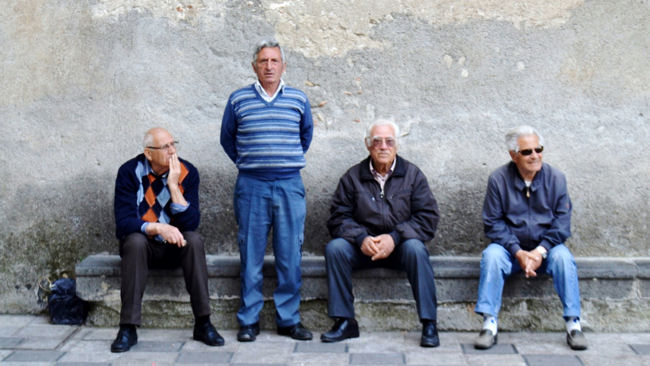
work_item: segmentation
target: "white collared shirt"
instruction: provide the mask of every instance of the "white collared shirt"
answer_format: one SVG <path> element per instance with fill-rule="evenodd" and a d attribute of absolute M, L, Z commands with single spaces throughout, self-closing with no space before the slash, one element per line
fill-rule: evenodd
<path fill-rule="evenodd" d="M 275 99 L 275 98 L 284 86 L 285 84 L 283 80 L 281 79 L 277 89 L 276 89 L 275 93 L 271 96 L 269 96 L 258 80 L 254 84 L 256 89 L 260 95 L 266 102 L 270 102 Z"/>

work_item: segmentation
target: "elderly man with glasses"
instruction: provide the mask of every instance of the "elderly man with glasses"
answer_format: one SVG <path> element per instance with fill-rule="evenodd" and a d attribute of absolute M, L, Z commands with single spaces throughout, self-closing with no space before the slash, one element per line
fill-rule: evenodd
<path fill-rule="evenodd" d="M 120 327 L 117 337 L 111 346 L 111 352 L 126 352 L 137 343 L 136 326 L 140 326 L 142 318 L 141 307 L 149 268 L 182 268 L 186 286 L 195 320 L 193 338 L 211 346 L 220 346 L 225 343 L 210 321 L 210 312 L 207 269 L 203 238 L 195 231 L 198 227 L 200 219 L 198 192 L 199 188 L 199 173 L 193 165 L 177 156 L 177 143 L 166 129 L 156 127 L 146 132 L 143 143 L 144 152 L 123 164 L 119 169 L 115 185 L 114 209 L 116 225 L 116 235 L 120 242 L 119 252 L 121 257 L 121 298 Z"/>
<path fill-rule="evenodd" d="M 323 342 L 335 342 L 360 336 L 354 313 L 351 275 L 353 270 L 368 268 L 384 267 L 406 271 L 416 303 L 418 315 L 423 325 L 420 345 L 424 347 L 438 347 L 439 341 L 436 325 L 437 303 L 433 269 L 424 243 L 434 238 L 439 216 L 437 203 L 429 187 L 426 177 L 417 166 L 397 155 L 399 130 L 397 125 L 387 120 L 378 120 L 368 128 L 365 143 L 370 156 L 348 170 L 342 177 L 334 194 L 327 225 L 333 240 L 327 244 L 325 252 L 329 298 L 328 305 L 328 315 L 335 320 L 333 328 L 320 336 Z"/>
<path fill-rule="evenodd" d="M 497 319 L 500 308 L 505 279 L 513 273 L 523 272 L 526 278 L 536 277 L 539 272 L 553 276 L 553 283 L 563 305 L 563 316 L 566 323 L 567 343 L 574 351 L 587 349 L 587 342 L 582 332 L 579 320 L 581 308 L 576 264 L 573 256 L 564 243 L 570 237 L 570 223 L 572 207 L 564 174 L 542 161 L 542 156 L 544 140 L 538 131 L 529 126 L 520 126 L 508 132 L 505 138 L 511 161 L 494 171 L 489 177 L 483 210 L 484 231 L 491 244 L 483 251 L 480 267 L 480 278 L 475 312 L 484 316 L 483 328 L 473 344 L 478 349 L 488 349 L 497 343 Z"/>

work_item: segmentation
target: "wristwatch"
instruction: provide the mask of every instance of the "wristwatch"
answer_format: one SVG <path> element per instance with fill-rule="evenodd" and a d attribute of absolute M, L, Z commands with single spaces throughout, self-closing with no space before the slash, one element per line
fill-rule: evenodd
<path fill-rule="evenodd" d="M 546 249 L 542 246 L 538 246 L 534 249 L 537 251 L 541 254 L 542 258 L 542 259 L 546 259 L 548 255 L 548 253 Z"/>

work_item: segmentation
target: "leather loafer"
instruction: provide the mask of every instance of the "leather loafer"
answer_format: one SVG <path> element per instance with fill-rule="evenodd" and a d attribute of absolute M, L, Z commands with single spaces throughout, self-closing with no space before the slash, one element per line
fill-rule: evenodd
<path fill-rule="evenodd" d="M 571 349 L 576 350 L 583 350 L 587 349 L 587 342 L 585 337 L 582 331 L 573 329 L 570 333 L 567 333 L 567 342 Z"/>
<path fill-rule="evenodd" d="M 494 335 L 491 330 L 483 329 L 479 334 L 479 336 L 475 339 L 474 344 L 475 349 L 481 349 L 485 350 L 490 348 L 497 343 L 498 338 L 498 334 Z"/>
<path fill-rule="evenodd" d="M 440 344 L 438 333 L 436 325 L 434 321 L 424 321 L 422 330 L 421 341 L 420 345 L 423 347 L 438 347 Z"/>
<path fill-rule="evenodd" d="M 201 325 L 195 324 L 193 334 L 193 338 L 198 341 L 202 342 L 209 346 L 223 346 L 225 343 L 224 339 L 217 331 L 209 321 Z"/>
<path fill-rule="evenodd" d="M 119 330 L 116 338 L 111 345 L 111 352 L 115 353 L 119 353 L 128 351 L 133 345 L 137 344 L 137 334 L 135 326 L 131 327 L 125 327 L 121 326 Z"/>
<path fill-rule="evenodd" d="M 256 337 L 260 332 L 259 323 L 255 323 L 253 324 L 244 326 L 240 326 L 240 328 L 237 334 L 237 340 L 240 342 L 250 342 L 255 341 Z"/>
<path fill-rule="evenodd" d="M 326 343 L 337 342 L 344 340 L 344 339 L 355 338 L 359 337 L 359 333 L 358 324 L 354 318 L 338 318 L 335 323 L 329 331 L 325 333 L 321 334 L 321 341 Z"/>
<path fill-rule="evenodd" d="M 313 338 L 312 333 L 308 330 L 307 330 L 300 322 L 292 326 L 286 327 L 278 327 L 277 332 L 279 335 L 288 336 L 296 340 L 310 340 Z"/>

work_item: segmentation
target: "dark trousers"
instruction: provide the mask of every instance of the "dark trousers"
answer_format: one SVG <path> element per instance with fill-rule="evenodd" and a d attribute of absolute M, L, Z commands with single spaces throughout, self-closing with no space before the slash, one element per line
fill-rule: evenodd
<path fill-rule="evenodd" d="M 359 247 L 350 243 L 343 239 L 338 238 L 329 242 L 326 247 L 325 253 L 328 287 L 328 315 L 333 318 L 341 317 L 354 318 L 354 297 L 352 291 L 352 283 L 351 276 L 353 270 L 360 269 L 383 267 L 405 271 L 412 288 L 420 320 L 437 320 L 437 304 L 433 270 L 429 258 L 429 253 L 421 241 L 414 239 L 410 239 L 395 247 L 390 256 L 382 260 L 372 261 L 369 257 L 362 253 Z"/>
<path fill-rule="evenodd" d="M 167 269 L 182 268 L 186 287 L 189 294 L 192 308 L 195 318 L 210 315 L 210 310 L 207 278 L 207 267 L 203 239 L 198 233 L 190 231 L 182 233 L 187 242 L 187 246 L 179 248 L 174 245 L 157 242 L 140 233 L 134 233 L 127 236 L 120 244 L 121 268 L 121 311 L 120 324 L 130 324 L 141 325 L 141 311 L 142 301 L 149 270 L 154 268 Z"/>

